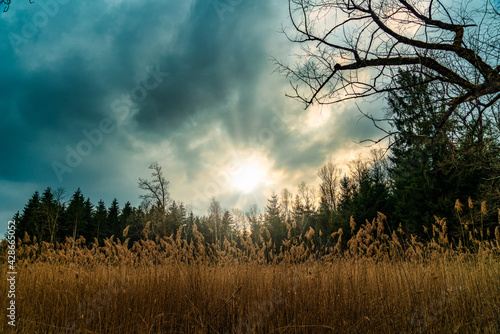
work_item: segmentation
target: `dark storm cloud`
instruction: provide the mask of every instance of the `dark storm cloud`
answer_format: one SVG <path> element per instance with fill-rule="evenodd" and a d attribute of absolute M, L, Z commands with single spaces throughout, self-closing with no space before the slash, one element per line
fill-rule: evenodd
<path fill-rule="evenodd" d="M 250 2 L 242 2 L 240 6 L 234 10 L 233 15 L 222 21 L 216 12 L 213 3 L 209 1 L 196 1 L 188 18 L 178 28 L 180 32 L 169 46 L 169 53 L 161 63 L 163 70 L 171 74 L 161 87 L 151 93 L 151 97 L 141 107 L 135 119 L 143 131 L 158 131 L 163 134 L 166 129 L 176 129 L 196 113 L 210 112 L 214 117 L 218 114 L 236 115 L 243 124 L 248 124 L 245 118 L 250 116 L 246 113 L 254 102 L 254 87 L 260 76 L 262 69 L 268 61 L 268 55 L 264 44 L 255 35 L 257 29 L 249 29 L 245 16 L 257 15 L 256 10 L 250 7 Z M 244 109 L 240 104 L 228 106 L 228 101 L 237 95 L 244 104 Z M 266 13 L 267 2 L 262 1 L 257 4 L 251 3 L 260 7 L 259 11 Z"/>
<path fill-rule="evenodd" d="M 9 89 L 1 92 L 2 105 L 7 109 L 2 124 L 3 135 L 17 140 L 2 141 L 2 152 L 10 157 L 11 164 L 1 167 L 0 172 L 3 178 L 20 180 L 36 166 L 65 156 L 65 145 L 75 145 L 81 138 L 82 129 L 95 126 L 103 117 L 109 116 L 109 95 L 126 92 L 136 85 L 146 66 L 160 65 L 161 71 L 171 74 L 158 89 L 150 92 L 146 100 L 138 104 L 139 111 L 135 116 L 137 127 L 147 139 L 156 140 L 154 133 L 163 137 L 170 135 L 196 113 L 208 112 L 213 117 L 228 114 L 246 124 L 243 130 L 249 129 L 247 119 L 256 119 L 246 115 L 251 109 L 253 87 L 268 56 L 264 47 L 259 42 L 258 29 L 249 27 L 249 23 L 258 27 L 258 18 L 266 16 L 267 3 L 241 2 L 225 13 L 218 12 L 212 1 L 196 1 L 187 12 L 172 2 L 155 1 L 145 4 L 141 2 L 123 2 L 110 9 L 107 5 L 91 6 L 74 2 L 59 7 L 58 14 L 50 18 L 48 24 L 38 30 L 36 36 L 16 46 L 4 44 L 1 51 L 9 63 L 3 63 L 4 85 L 8 83 Z M 23 7 L 24 12 L 11 10 L 12 20 L 6 25 L 10 31 L 25 39 L 22 32 L 27 22 L 33 22 L 32 16 L 41 10 L 35 5 Z M 238 110 L 232 110 L 227 100 L 235 95 L 239 96 Z M 252 17 L 245 18 L 249 11 Z"/>
<path fill-rule="evenodd" d="M 2 153 L 9 157 L 9 164 L 1 164 L 0 174 L 4 179 L 19 180 L 38 177 L 32 171 L 39 169 L 41 163 L 45 167 L 53 160 L 65 155 L 65 146 L 75 144 L 82 139 L 81 131 L 86 128 L 92 128 L 104 117 L 110 113 L 107 103 L 110 92 L 124 92 L 137 84 L 136 73 L 145 69 L 137 69 L 138 58 L 144 54 L 144 49 L 159 49 L 154 37 L 162 34 L 160 18 L 167 19 L 168 15 L 158 15 L 170 8 L 175 16 L 175 6 L 166 7 L 164 2 L 156 1 L 140 7 L 138 3 L 106 12 L 98 6 L 92 9 L 82 4 L 72 3 L 60 8 L 58 13 L 44 28 L 39 30 L 37 36 L 15 49 L 7 43 L 2 45 L 2 54 L 9 61 L 2 63 L 2 88 L 0 95 L 3 110 L 0 128 L 4 137 L 10 140 L 2 140 Z M 25 16 L 7 26 L 14 34 L 22 36 L 23 27 L 32 14 L 41 11 L 34 5 L 26 8 Z M 91 25 L 84 14 L 98 18 Z M 55 148 L 58 144 L 60 148 L 58 155 Z M 149 36 L 149 44 L 143 41 Z"/>
<path fill-rule="evenodd" d="M 11 32 L 23 38 L 23 29 L 49 0 L 31 5 L 18 3 L 0 17 L 0 28 L 6 32 L 0 47 L 2 59 L 0 63 L 0 129 L 2 138 L 0 148 L 4 162 L 0 167 L 0 180 L 6 186 L 0 191 L 2 220 L 6 220 L 5 212 L 20 210 L 34 190 L 42 191 L 48 186 L 66 188 L 69 196 L 79 186 L 95 203 L 102 197 L 108 205 L 116 195 L 122 204 L 127 200 L 137 205 L 137 177 L 148 177 L 147 167 L 153 160 L 163 161 L 168 167 L 168 176 L 176 186 L 172 193 L 188 203 L 190 194 L 185 188 L 203 188 L 231 155 L 252 150 L 263 152 L 277 169 L 283 170 L 294 178 L 301 173 L 313 173 L 326 157 L 345 145 L 345 141 L 361 140 L 359 133 L 370 134 L 369 125 L 356 123 L 359 114 L 354 108 L 342 114 L 346 117 L 327 124 L 333 131 L 322 129 L 303 132 L 296 130 L 305 127 L 303 106 L 284 97 L 285 91 L 289 90 L 286 79 L 272 73 L 275 68 L 269 57 L 287 58 L 293 46 L 278 31 L 287 14 L 286 3 L 266 0 L 215 1 L 104 1 L 99 4 L 73 1 L 60 5 L 58 10 L 36 34 L 14 47 L 8 37 Z M 106 116 L 114 120 L 115 130 L 104 136 L 101 144 L 92 147 L 92 152 L 59 182 L 51 166 L 54 161 L 65 163 L 68 147 L 74 148 L 85 138 L 81 131 L 96 129 Z M 133 90 L 144 85 L 143 79 L 153 70 L 169 74 L 139 102 Z M 124 96 L 133 102 L 133 106 L 125 119 L 118 119 L 112 106 L 113 102 Z M 233 205 L 239 195 L 228 194 L 226 207 Z M 276 129 L 276 117 L 281 123 Z"/>
<path fill-rule="evenodd" d="M 1 148 L 3 153 L 9 157 L 10 164 L 1 164 L 0 169 L 0 175 L 19 181 L 24 179 L 29 169 L 45 158 L 46 149 L 62 139 L 69 142 L 76 139 L 81 128 L 94 122 L 102 112 L 99 108 L 100 104 L 98 103 L 103 96 L 102 89 L 96 82 L 94 77 L 86 72 L 75 71 L 81 63 L 78 59 L 72 59 L 70 64 L 60 67 L 60 71 L 49 71 L 42 69 L 28 74 L 20 75 L 20 81 L 14 81 L 10 88 L 1 95 L 2 104 L 6 109 L 6 116 L 0 126 L 3 135 L 11 140 L 2 141 Z"/>
<path fill-rule="evenodd" d="M 190 178 L 201 172 L 205 173 L 200 157 L 207 147 L 203 146 L 191 147 L 191 141 L 201 136 L 206 136 L 214 125 L 220 126 L 231 141 L 231 145 L 235 147 L 248 145 L 248 138 L 257 133 L 273 116 L 271 112 L 272 106 L 259 103 L 262 98 L 256 86 L 260 85 L 263 77 L 270 76 L 273 66 L 269 59 L 270 51 L 267 46 L 275 31 L 269 29 L 270 24 L 266 22 L 273 14 L 267 1 L 243 1 L 231 11 L 226 12 L 224 21 L 217 13 L 211 1 L 199 1 L 194 4 L 188 17 L 178 28 L 180 32 L 169 46 L 169 50 L 161 64 L 162 70 L 171 74 L 160 87 L 152 92 L 150 97 L 141 106 L 135 118 L 142 137 L 154 141 L 169 137 L 176 153 L 185 163 L 184 170 Z"/>

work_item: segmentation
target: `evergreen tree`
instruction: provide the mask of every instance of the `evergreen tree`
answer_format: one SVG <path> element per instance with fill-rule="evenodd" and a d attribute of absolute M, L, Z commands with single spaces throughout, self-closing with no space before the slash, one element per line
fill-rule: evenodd
<path fill-rule="evenodd" d="M 350 209 L 353 195 L 354 195 L 355 187 L 353 181 L 347 176 L 345 175 L 340 179 L 339 184 L 340 191 L 339 196 L 339 202 L 338 206 L 340 211 L 346 211 Z"/>
<path fill-rule="evenodd" d="M 259 219 L 259 210 L 256 204 L 252 204 L 254 205 L 251 205 L 248 212 L 246 212 L 246 216 L 249 223 L 251 237 L 254 243 L 256 243 L 256 244 L 260 242 L 261 228 L 262 225 Z"/>
<path fill-rule="evenodd" d="M 128 201 L 127 201 L 122 210 L 119 216 L 119 230 L 122 232 L 116 236 L 124 240 L 123 237 L 123 230 L 129 225 L 129 219 L 133 213 L 133 208 L 130 202 Z"/>
<path fill-rule="evenodd" d="M 120 211 L 118 202 L 116 198 L 114 198 L 108 210 L 108 214 L 106 223 L 107 227 L 107 229 L 112 233 L 105 236 L 106 237 L 110 237 L 112 234 L 116 237 L 120 237 L 122 234 L 122 230 L 120 230 L 120 223 L 119 219 Z"/>
<path fill-rule="evenodd" d="M 172 201 L 172 202 L 168 209 L 166 217 L 166 224 L 162 232 L 166 235 L 170 235 L 174 234 L 183 223 L 186 213 L 182 203 L 179 206 L 176 201 Z"/>
<path fill-rule="evenodd" d="M 205 240 L 207 243 L 211 243 L 215 242 L 215 236 L 214 231 L 211 226 L 211 222 L 208 216 L 201 216 L 199 217 L 198 218 L 197 227 L 199 232 L 204 236 Z"/>
<path fill-rule="evenodd" d="M 133 208 L 130 216 L 128 217 L 127 222 L 130 226 L 127 236 L 131 239 L 132 242 L 140 240 L 143 236 L 142 232 L 145 226 L 148 221 L 148 217 L 147 213 L 142 210 L 144 209 L 140 208 Z"/>
<path fill-rule="evenodd" d="M 301 234 L 304 228 L 305 224 L 305 211 L 304 209 L 301 201 L 299 195 L 296 194 L 294 200 L 292 208 L 293 208 L 293 221 L 295 228 L 297 228 L 299 234 Z"/>
<path fill-rule="evenodd" d="M 93 217 L 95 229 L 95 234 L 94 236 L 98 241 L 102 240 L 103 236 L 109 235 L 109 231 L 106 231 L 108 214 L 107 211 L 104 201 L 101 199 L 98 203 Z"/>
<path fill-rule="evenodd" d="M 85 238 L 87 242 L 91 242 L 93 237 L 95 236 L 97 227 L 93 218 L 94 216 L 94 206 L 91 202 L 89 197 L 87 199 L 84 204 L 84 215 L 83 220 L 85 223 L 85 225 L 81 227 L 80 231 L 81 235 Z"/>
<path fill-rule="evenodd" d="M 226 238 L 227 240 L 232 241 L 233 239 L 233 234 L 234 222 L 233 218 L 231 214 L 228 210 L 225 210 L 221 221 L 221 237 L 222 239 Z"/>
<path fill-rule="evenodd" d="M 15 229 L 15 233 L 16 239 L 23 239 L 26 232 L 32 237 L 37 235 L 37 233 L 40 229 L 39 222 L 40 224 L 42 214 L 41 213 L 41 209 L 40 196 L 38 191 L 35 192 L 24 207 L 23 212 L 16 224 Z"/>
<path fill-rule="evenodd" d="M 44 192 L 41 199 L 41 216 L 42 221 L 41 222 L 44 226 L 44 230 L 46 235 L 44 235 L 43 239 L 51 243 L 55 242 L 57 238 L 59 231 L 64 210 L 64 206 L 62 202 L 62 198 L 64 192 L 62 188 L 56 190 L 55 194 L 53 194 L 49 186 Z"/>
<path fill-rule="evenodd" d="M 80 235 L 82 230 L 84 231 L 88 223 L 85 219 L 89 218 L 88 217 L 88 207 L 86 207 L 84 198 L 79 187 L 73 195 L 68 205 L 66 212 L 67 225 L 66 228 L 66 235 L 70 235 L 75 240 Z"/>
<path fill-rule="evenodd" d="M 277 194 L 273 192 L 270 199 L 268 199 L 268 203 L 266 207 L 265 216 L 265 226 L 269 231 L 272 239 L 278 248 L 282 245 L 282 240 L 286 237 L 287 232 L 286 227 L 281 220 L 280 210 L 279 199 Z"/>
<path fill-rule="evenodd" d="M 478 190 L 486 175 L 477 169 L 473 172 L 470 166 L 487 166 L 492 157 L 481 156 L 481 151 L 486 147 L 484 141 L 476 141 L 473 149 L 465 148 L 464 143 L 473 143 L 478 137 L 470 132 L 470 127 L 464 120 L 450 119 L 442 128 L 437 137 L 434 135 L 441 122 L 443 111 L 436 108 L 432 103 L 432 96 L 441 94 L 433 91 L 433 87 L 417 74 L 408 71 L 399 73 L 397 81 L 407 86 L 404 90 L 391 92 L 388 97 L 389 108 L 388 112 L 395 134 L 391 147 L 391 158 L 392 166 L 390 171 L 393 182 L 393 192 L 395 200 L 395 216 L 410 232 L 425 237 L 422 225 L 429 227 L 435 221 L 434 216 L 448 218 L 448 232 L 453 236 L 459 236 L 460 229 L 453 210 L 455 199 L 462 197 L 479 195 Z M 480 146 L 475 146 L 480 142 Z"/>
<path fill-rule="evenodd" d="M 15 235 L 17 239 L 17 229 L 18 229 L 17 225 L 21 220 L 21 216 L 19 211 L 17 211 L 12 218 L 12 221 L 16 223 L 15 227 L 14 228 L 14 233 L 15 231 L 14 237 Z M 4 236 L 4 238 L 7 238 L 8 234 L 9 236 L 8 231 L 7 231 Z"/>
<path fill-rule="evenodd" d="M 368 220 L 370 221 L 377 216 L 377 212 L 381 212 L 389 217 L 392 215 L 393 209 L 392 196 L 390 190 L 383 158 L 375 150 L 372 154 L 372 161 L 366 164 L 360 164 L 356 163 L 357 166 L 362 166 L 360 171 L 355 171 L 354 175 L 358 176 L 358 183 L 355 188 L 352 198 L 351 210 L 351 214 L 357 223 L 362 223 Z"/>
<path fill-rule="evenodd" d="M 338 210 L 333 210 L 329 204 L 322 195 L 320 199 L 319 209 L 316 215 L 316 222 L 314 230 L 319 232 L 327 237 L 325 241 L 320 235 L 319 239 L 321 244 L 330 239 L 331 232 L 336 232 L 341 226 L 340 222 L 338 222 L 335 218 L 337 214 Z"/>
<path fill-rule="evenodd" d="M 454 198 L 459 198 L 464 202 L 470 197 L 475 201 L 479 203 L 485 201 L 489 210 L 485 214 L 478 211 L 474 219 L 482 221 L 481 231 L 485 236 L 487 228 L 494 229 L 498 223 L 497 214 L 495 208 L 500 208 L 500 132 L 499 134 L 500 126 L 496 130 L 491 122 L 479 118 L 469 127 L 464 127 L 463 133 L 458 139 L 454 149 L 446 160 L 442 162 L 439 167 L 444 171 L 448 171 L 448 176 L 452 181 L 449 187 L 451 192 L 455 194 Z M 452 235 L 461 234 L 461 229 L 455 228 L 450 231 Z M 454 225 L 458 228 L 458 222 Z M 468 237 L 466 234 L 461 237 Z"/>

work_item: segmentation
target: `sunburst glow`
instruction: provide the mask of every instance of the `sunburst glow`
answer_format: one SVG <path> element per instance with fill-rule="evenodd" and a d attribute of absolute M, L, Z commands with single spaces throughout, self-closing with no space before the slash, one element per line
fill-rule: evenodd
<path fill-rule="evenodd" d="M 255 189 L 258 185 L 263 183 L 266 177 L 266 173 L 262 165 L 255 161 L 249 161 L 242 163 L 242 165 L 234 174 L 232 178 L 232 183 L 235 188 L 246 193 L 250 192 Z"/>
<path fill-rule="evenodd" d="M 328 108 L 313 108 L 308 112 L 306 120 L 306 124 L 311 128 L 316 128 L 325 124 L 328 122 L 331 116 L 331 112 Z"/>

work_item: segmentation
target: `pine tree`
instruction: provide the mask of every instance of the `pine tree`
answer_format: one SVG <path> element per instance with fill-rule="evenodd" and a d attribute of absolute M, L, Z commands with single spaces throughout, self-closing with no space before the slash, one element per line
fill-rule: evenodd
<path fill-rule="evenodd" d="M 273 192 L 271 196 L 268 200 L 265 213 L 265 226 L 269 231 L 272 239 L 278 248 L 282 245 L 282 240 L 286 237 L 287 230 L 285 224 L 282 223 L 281 219 L 280 210 L 279 199 L 277 194 Z"/>
<path fill-rule="evenodd" d="M 185 209 L 176 203 L 176 201 L 172 201 L 171 205 L 168 208 L 166 216 L 165 225 L 163 231 L 164 235 L 169 235 L 174 234 L 183 223 L 185 213 Z"/>
<path fill-rule="evenodd" d="M 109 231 L 106 231 L 107 221 L 108 216 L 106 207 L 104 201 L 101 199 L 98 203 L 98 204 L 94 213 L 94 217 L 93 217 L 95 229 L 95 233 L 94 237 L 99 241 L 102 240 L 102 237 L 109 234 Z"/>
<path fill-rule="evenodd" d="M 377 216 L 377 212 L 382 212 L 387 216 L 391 216 L 393 211 L 393 205 L 392 196 L 390 192 L 389 185 L 384 159 L 376 150 L 372 154 L 372 160 L 365 164 L 357 162 L 353 163 L 361 170 L 352 171 L 352 175 L 356 175 L 357 183 L 352 198 L 352 202 L 350 210 L 353 217 L 356 222 L 363 222 L 367 220 L 371 221 Z"/>
<path fill-rule="evenodd" d="M 88 222 L 86 220 L 88 213 L 88 209 L 85 204 L 85 200 L 79 187 L 73 195 L 69 203 L 66 213 L 67 224 L 66 229 L 66 235 L 72 236 L 74 241 L 81 233 L 80 231 L 86 227 Z"/>
<path fill-rule="evenodd" d="M 109 237 L 113 234 L 116 238 L 117 237 L 121 236 L 120 223 L 119 219 L 120 211 L 118 202 L 116 198 L 114 198 L 108 210 L 108 214 L 106 223 L 107 227 L 107 230 L 111 232 L 111 235 L 109 234 L 104 237 Z"/>
<path fill-rule="evenodd" d="M 90 243 L 95 234 L 97 227 L 94 223 L 93 217 L 94 215 L 94 206 L 91 202 L 89 197 L 87 199 L 84 204 L 84 216 L 82 221 L 86 223 L 80 227 L 81 235 Z"/>
<path fill-rule="evenodd" d="M 225 238 L 231 241 L 233 240 L 233 232 L 234 222 L 233 218 L 231 214 L 228 210 L 225 210 L 221 221 L 221 236 L 222 240 Z"/>
<path fill-rule="evenodd" d="M 25 233 L 27 233 L 31 236 L 37 236 L 39 239 L 42 235 L 42 223 L 41 225 L 42 216 L 40 198 L 38 191 L 35 192 L 25 206 L 19 222 L 16 224 L 15 231 L 16 238 L 23 238 Z"/>
<path fill-rule="evenodd" d="M 14 232 L 17 240 L 18 227 L 17 225 L 19 224 L 21 220 L 21 216 L 19 211 L 17 211 L 12 218 L 12 221 L 15 222 Z M 7 231 L 4 236 L 4 238 L 7 238 L 8 236 L 8 231 Z"/>
<path fill-rule="evenodd" d="M 62 199 L 64 192 L 62 188 L 56 190 L 55 194 L 53 194 L 49 186 L 44 192 L 41 199 L 41 208 L 42 222 L 44 226 L 44 231 L 46 231 L 46 234 L 43 239 L 51 243 L 55 242 L 57 238 L 62 221 L 62 214 L 64 211 L 64 204 L 62 203 Z"/>
<path fill-rule="evenodd" d="M 314 229 L 316 231 L 321 231 L 323 235 L 326 235 L 328 240 L 332 232 L 337 231 L 341 225 L 336 222 L 335 218 L 337 213 L 337 209 L 333 210 L 332 209 L 329 202 L 322 196 L 320 199 L 319 209 L 316 215 L 316 223 Z"/>
<path fill-rule="evenodd" d="M 144 209 L 140 208 L 132 208 L 132 213 L 127 219 L 127 225 L 131 225 L 130 226 L 127 236 L 131 239 L 132 242 L 140 240 L 143 236 L 142 232 L 144 228 L 146 223 L 149 221 L 147 213 L 142 210 Z"/>
<path fill-rule="evenodd" d="M 393 181 L 393 192 L 395 200 L 394 214 L 397 221 L 401 221 L 403 225 L 411 233 L 424 236 L 422 225 L 430 226 L 434 221 L 434 216 L 453 218 L 452 208 L 455 200 L 460 194 L 460 187 L 456 187 L 460 171 L 454 168 L 446 170 L 442 168 L 444 162 L 452 156 L 455 144 L 452 140 L 453 134 L 458 134 L 456 125 L 452 120 L 448 121 L 435 138 L 434 134 L 442 119 L 441 111 L 432 104 L 432 87 L 420 76 L 411 72 L 400 72 L 397 81 L 406 86 L 405 90 L 391 92 L 388 97 L 388 115 L 392 120 L 391 125 L 396 133 L 391 144 L 391 151 L 390 158 L 392 165 L 390 169 L 390 174 Z"/>
<path fill-rule="evenodd" d="M 254 205 L 251 205 L 248 212 L 246 212 L 246 216 L 250 226 L 250 231 L 251 237 L 254 243 L 256 243 L 256 244 L 260 242 L 261 226 L 262 226 L 261 222 L 259 219 L 259 210 L 256 204 L 252 204 Z"/>
<path fill-rule="evenodd" d="M 133 208 L 130 202 L 128 201 L 127 201 L 123 208 L 119 217 L 119 229 L 121 232 L 116 236 L 123 239 L 123 231 L 129 224 L 129 219 L 133 213 Z"/>
<path fill-rule="evenodd" d="M 305 220 L 306 215 L 305 210 L 301 201 L 299 195 L 296 194 L 294 199 L 293 206 L 293 219 L 294 225 L 298 232 L 298 235 L 302 233 L 306 224 L 306 218 Z"/>

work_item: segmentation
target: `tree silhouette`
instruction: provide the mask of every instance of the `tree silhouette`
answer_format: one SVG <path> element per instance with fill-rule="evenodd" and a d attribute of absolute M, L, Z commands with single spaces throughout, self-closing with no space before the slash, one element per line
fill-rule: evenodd
<path fill-rule="evenodd" d="M 438 134 L 449 118 L 454 114 L 466 120 L 483 113 L 491 114 L 500 97 L 500 21 L 497 13 L 487 7 L 472 8 L 473 3 L 464 1 L 449 7 L 440 1 L 396 0 L 392 1 L 376 0 L 289 0 L 289 12 L 294 31 L 294 37 L 285 31 L 287 37 L 302 46 L 299 65 L 292 67 L 277 60 L 279 70 L 292 79 L 291 83 L 294 93 L 289 96 L 305 103 L 306 108 L 313 103 L 326 104 L 367 97 L 408 87 L 393 84 L 400 82 L 392 79 L 398 76 L 398 69 L 412 67 L 424 78 L 422 84 L 431 83 L 439 86 L 441 94 L 432 101 L 442 113 L 434 133 Z M 498 119 L 498 109 L 494 113 Z"/>
<path fill-rule="evenodd" d="M 159 209 L 165 214 L 170 200 L 170 195 L 168 190 L 169 186 L 169 183 L 163 175 L 162 167 L 156 162 L 153 162 L 149 167 L 152 171 L 152 179 L 150 180 L 139 178 L 138 184 L 139 188 L 147 192 L 148 193 L 138 196 L 141 198 L 148 204 L 151 204 L 155 206 Z"/>

